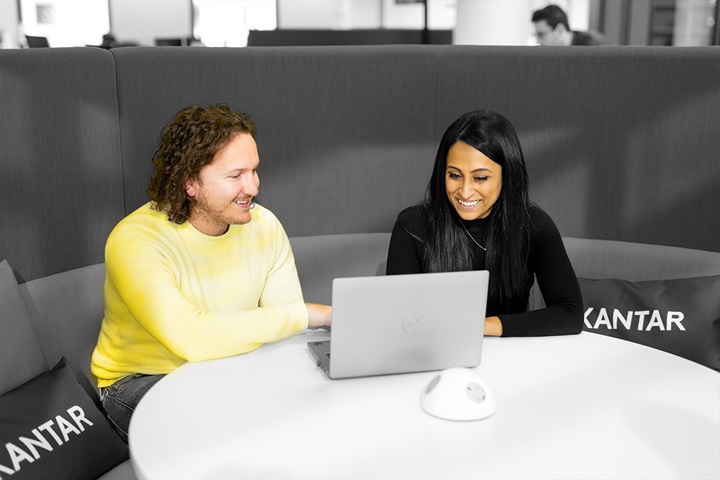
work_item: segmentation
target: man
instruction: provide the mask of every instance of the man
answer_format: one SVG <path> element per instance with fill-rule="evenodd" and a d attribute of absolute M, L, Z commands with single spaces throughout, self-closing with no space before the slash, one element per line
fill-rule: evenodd
<path fill-rule="evenodd" d="M 602 39 L 598 34 L 591 32 L 571 31 L 566 13 L 562 9 L 556 5 L 549 5 L 544 8 L 536 11 L 532 14 L 532 20 L 535 30 L 535 34 L 539 44 L 545 46 L 579 46 L 602 45 Z"/>
<path fill-rule="evenodd" d="M 181 110 L 164 130 L 161 145 L 153 157 L 155 169 L 148 191 L 151 200 L 118 223 L 109 236 L 106 246 L 105 315 L 92 360 L 92 371 L 98 379 L 103 405 L 111 421 L 126 442 L 130 417 L 141 397 L 163 376 L 187 362 L 196 362 L 247 353 L 266 343 L 286 338 L 308 327 L 329 326 L 331 322 L 330 306 L 304 303 L 290 244 L 282 226 L 270 211 L 253 202 L 259 187 L 258 169 L 259 157 L 254 137 L 256 128 L 252 118 L 223 104 L 210 107 L 192 106 Z"/>

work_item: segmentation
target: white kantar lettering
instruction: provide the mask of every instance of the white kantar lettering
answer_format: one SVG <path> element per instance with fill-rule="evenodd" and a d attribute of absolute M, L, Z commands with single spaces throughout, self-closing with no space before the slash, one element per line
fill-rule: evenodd
<path fill-rule="evenodd" d="M 593 322 L 591 315 L 595 309 L 590 307 L 585 311 L 584 318 L 584 323 L 586 328 L 595 330 L 603 328 L 610 330 L 616 330 L 620 329 L 631 330 L 633 327 L 633 320 L 637 321 L 635 329 L 638 331 L 650 331 L 655 328 L 661 331 L 670 331 L 674 327 L 678 330 L 682 331 L 686 330 L 682 323 L 684 319 L 684 312 L 672 311 L 667 311 L 664 318 L 660 310 L 651 310 L 634 311 L 630 310 L 625 314 L 617 309 L 612 309 L 612 316 L 605 307 L 599 309 Z"/>
<path fill-rule="evenodd" d="M 36 439 L 33 439 L 21 436 L 19 439 L 32 454 L 35 459 L 37 459 L 40 457 L 39 453 L 35 447 L 40 447 L 48 451 L 53 451 L 53 448 L 48 439 L 41 435 L 37 428 L 32 430 L 32 432 Z"/>
<path fill-rule="evenodd" d="M 76 424 L 81 431 L 85 430 L 84 424 L 83 426 L 82 423 L 83 422 L 90 426 L 93 426 L 93 423 L 86 418 L 84 412 L 81 407 L 76 405 L 67 410 L 69 415 L 74 419 Z"/>
<path fill-rule="evenodd" d="M 85 431 L 85 425 L 94 426 L 93 422 L 86 418 L 85 413 L 81 407 L 74 405 L 67 410 L 68 415 L 74 420 L 74 425 L 61 415 L 57 415 L 54 422 L 50 420 L 31 430 L 33 438 L 22 436 L 17 438 L 25 449 L 12 442 L 6 442 L 5 448 L 12 463 L 12 469 L 0 463 L 0 473 L 7 475 L 13 475 L 22 468 L 22 462 L 32 463 L 41 457 L 38 448 L 53 452 L 54 448 L 48 437 L 40 432 L 45 432 L 60 446 L 69 440 L 69 433 L 71 432 L 77 435 Z M 53 424 L 58 427 L 63 436 L 62 440 L 53 428 Z"/>
<path fill-rule="evenodd" d="M 47 431 L 53 438 L 56 441 L 57 445 L 62 445 L 63 442 L 62 442 L 60 438 L 55 432 L 52 428 L 53 423 L 51 419 L 45 423 L 39 426 L 38 429 L 40 430 Z"/>
<path fill-rule="evenodd" d="M 684 319 L 684 314 L 681 312 L 672 311 L 668 311 L 667 320 L 667 330 L 671 330 L 673 324 L 677 326 L 679 330 L 685 331 L 686 330 L 682 323 Z"/>
<path fill-rule="evenodd" d="M 34 458 L 26 452 L 14 444 L 9 441 L 5 446 L 8 453 L 12 462 L 13 467 L 15 471 L 20 470 L 21 466 L 20 464 L 22 461 L 26 461 L 30 463 L 34 462 Z"/>
<path fill-rule="evenodd" d="M 643 330 L 643 329 L 645 318 L 650 312 L 649 310 L 645 310 L 643 311 L 637 311 L 636 314 L 639 318 L 638 322 L 638 326 L 637 330 L 639 331 Z"/>
<path fill-rule="evenodd" d="M 665 328 L 661 318 L 660 315 L 659 311 L 655 310 L 651 313 L 651 317 L 650 321 L 647 326 L 646 330 L 649 331 L 653 328 L 657 327 L 664 332 Z"/>

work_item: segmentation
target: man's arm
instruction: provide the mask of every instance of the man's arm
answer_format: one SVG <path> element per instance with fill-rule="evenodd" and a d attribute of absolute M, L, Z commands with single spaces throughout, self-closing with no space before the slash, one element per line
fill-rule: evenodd
<path fill-rule="evenodd" d="M 170 246 L 163 243 L 162 237 L 146 230 L 132 228 L 111 234 L 106 250 L 106 264 L 109 284 L 105 291 L 110 316 L 127 316 L 135 321 L 123 322 L 131 329 L 127 333 L 142 342 L 147 333 L 174 355 L 188 361 L 198 361 L 234 355 L 254 350 L 264 343 L 280 340 L 307 327 L 308 313 L 303 301 L 293 262 L 278 265 L 268 270 L 266 260 L 259 251 L 238 251 L 237 245 L 227 252 L 209 247 L 201 259 L 189 257 L 185 251 L 170 242 Z M 210 266 L 196 264 L 214 255 Z M 274 240 L 260 238 L 260 243 Z"/>

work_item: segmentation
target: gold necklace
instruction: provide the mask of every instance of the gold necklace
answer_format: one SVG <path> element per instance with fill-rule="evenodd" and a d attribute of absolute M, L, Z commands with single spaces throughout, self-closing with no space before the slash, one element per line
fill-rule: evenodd
<path fill-rule="evenodd" d="M 461 220 L 461 225 L 466 233 L 474 243 L 484 251 L 487 251 L 486 247 L 483 246 L 478 243 L 470 233 Z"/>

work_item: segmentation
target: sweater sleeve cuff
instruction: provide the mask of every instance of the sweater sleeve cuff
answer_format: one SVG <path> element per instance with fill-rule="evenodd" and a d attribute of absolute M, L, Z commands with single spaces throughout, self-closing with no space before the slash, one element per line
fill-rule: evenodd
<path fill-rule="evenodd" d="M 293 311 L 292 309 L 293 318 L 297 318 L 298 320 L 296 323 L 295 333 L 299 332 L 307 328 L 309 324 L 309 314 L 305 303 L 301 302 L 296 302 L 298 303 L 293 304 Z"/>

